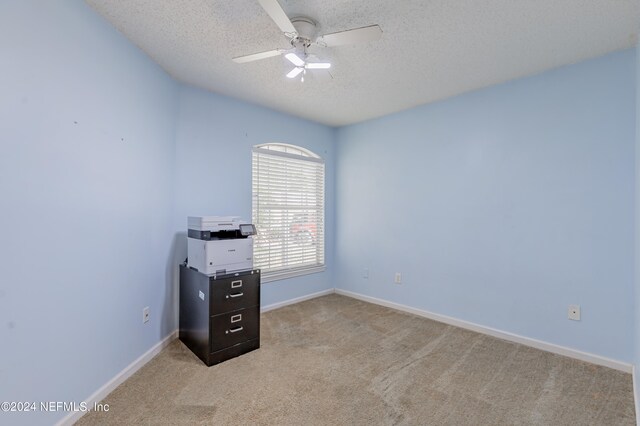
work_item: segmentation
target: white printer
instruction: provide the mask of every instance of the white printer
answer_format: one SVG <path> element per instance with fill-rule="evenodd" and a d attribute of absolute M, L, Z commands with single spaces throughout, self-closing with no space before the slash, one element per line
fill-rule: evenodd
<path fill-rule="evenodd" d="M 203 216 L 201 217 L 188 217 L 188 266 L 208 275 L 221 274 L 253 269 L 253 236 L 257 233 L 254 225 L 243 221 L 238 216 Z"/>

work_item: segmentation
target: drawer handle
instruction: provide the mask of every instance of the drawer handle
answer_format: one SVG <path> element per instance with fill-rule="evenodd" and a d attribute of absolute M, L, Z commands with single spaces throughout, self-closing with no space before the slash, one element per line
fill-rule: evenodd
<path fill-rule="evenodd" d="M 231 297 L 231 298 L 235 298 L 243 296 L 243 295 L 242 291 L 241 293 L 232 294 L 230 295 L 226 295 L 226 297 L 227 299 Z"/>
<path fill-rule="evenodd" d="M 238 314 L 231 316 L 231 320 L 230 318 L 231 323 L 233 323 L 238 322 L 242 320 L 242 314 Z"/>
<path fill-rule="evenodd" d="M 228 330 L 225 332 L 225 334 L 234 333 L 244 330 L 243 329 L 242 325 L 241 327 L 238 327 L 234 329 Z"/>
<path fill-rule="evenodd" d="M 235 288 L 242 287 L 242 280 L 231 281 L 231 288 Z"/>

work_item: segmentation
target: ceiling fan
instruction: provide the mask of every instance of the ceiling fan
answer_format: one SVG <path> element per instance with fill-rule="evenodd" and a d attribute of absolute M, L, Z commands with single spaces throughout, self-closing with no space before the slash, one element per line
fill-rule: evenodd
<path fill-rule="evenodd" d="M 276 0 L 258 0 L 259 3 L 288 39 L 292 47 L 287 49 L 276 49 L 232 58 L 235 63 L 245 63 L 280 55 L 284 55 L 295 67 L 285 75 L 289 78 L 294 78 L 300 75 L 302 83 L 307 70 L 315 70 L 319 69 L 328 70 L 332 65 L 328 62 L 315 62 L 315 56 L 308 53 L 308 48 L 313 45 L 324 47 L 330 47 L 378 40 L 383 32 L 377 24 L 318 36 L 316 38 L 316 23 L 309 17 L 295 17 L 290 19 Z"/>

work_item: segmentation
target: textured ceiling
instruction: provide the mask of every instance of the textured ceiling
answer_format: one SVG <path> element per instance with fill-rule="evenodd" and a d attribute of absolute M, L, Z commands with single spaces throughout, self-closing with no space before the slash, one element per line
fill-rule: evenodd
<path fill-rule="evenodd" d="M 311 49 L 320 59 L 331 61 L 334 79 L 323 81 L 309 77 L 304 83 L 284 77 L 293 66 L 280 56 L 243 64 L 234 63 L 230 58 L 262 51 L 289 47 L 288 41 L 256 0 L 85 0 L 96 10 L 179 81 L 333 126 L 355 123 L 566 64 L 572 63 L 612 51 L 634 46 L 640 20 L 640 1 L 634 0 L 339 0 L 279 0 L 288 17 L 307 16 L 317 21 L 319 35 L 378 23 L 383 32 L 381 40 L 358 45 Z"/>

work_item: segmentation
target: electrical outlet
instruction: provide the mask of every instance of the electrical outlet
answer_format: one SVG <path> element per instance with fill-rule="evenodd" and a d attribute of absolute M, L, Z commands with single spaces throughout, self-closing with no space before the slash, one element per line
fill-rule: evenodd
<path fill-rule="evenodd" d="M 368 279 L 369 277 L 369 270 L 368 268 L 364 268 L 363 274 L 363 278 Z"/>
<path fill-rule="evenodd" d="M 580 305 L 569 305 L 568 312 L 568 318 L 571 320 L 580 321 L 581 317 Z"/>
<path fill-rule="evenodd" d="M 150 317 L 149 307 L 145 307 L 144 309 L 143 307 L 143 323 L 147 323 L 149 321 Z"/>
<path fill-rule="evenodd" d="M 401 284 L 402 280 L 402 274 L 400 272 L 396 272 L 395 275 L 394 282 L 397 284 Z"/>

